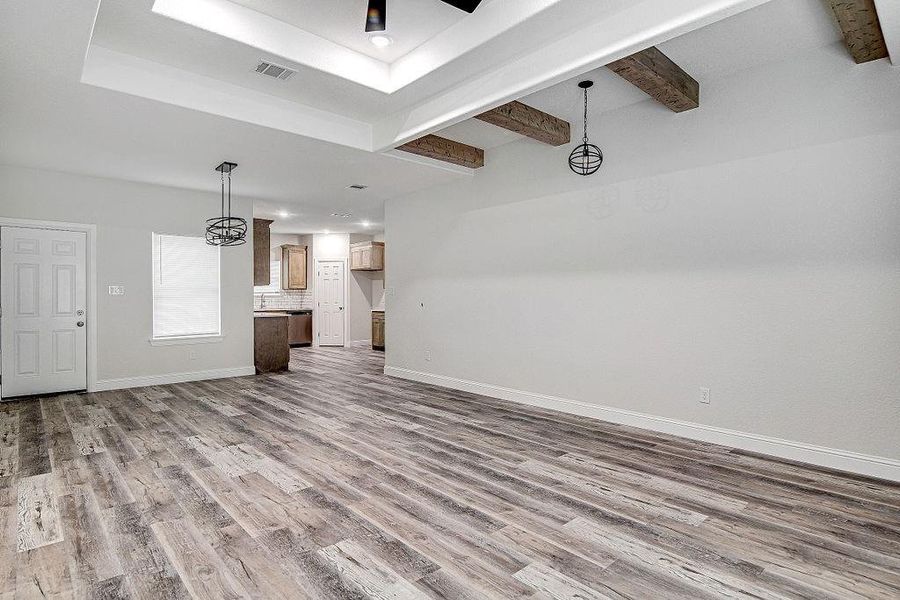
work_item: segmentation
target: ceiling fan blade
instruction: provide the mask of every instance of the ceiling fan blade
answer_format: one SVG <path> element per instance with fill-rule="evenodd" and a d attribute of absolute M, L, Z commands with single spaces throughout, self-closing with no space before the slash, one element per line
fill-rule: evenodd
<path fill-rule="evenodd" d="M 386 27 L 386 0 L 369 0 L 367 13 L 365 30 L 366 32 L 381 31 L 385 31 Z"/>
<path fill-rule="evenodd" d="M 441 0 L 448 4 L 469 13 L 473 13 L 480 4 L 482 0 Z"/>

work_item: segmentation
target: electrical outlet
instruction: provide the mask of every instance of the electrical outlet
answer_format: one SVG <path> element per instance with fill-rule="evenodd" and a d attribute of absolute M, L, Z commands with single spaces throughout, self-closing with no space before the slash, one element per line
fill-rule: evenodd
<path fill-rule="evenodd" d="M 190 350 L 189 353 L 189 357 L 188 355 L 189 360 L 196 360 L 197 358 L 197 354 L 196 350 Z"/>
<path fill-rule="evenodd" d="M 125 290 L 124 286 L 113 285 L 108 287 L 108 294 L 111 296 L 120 296 L 125 295 Z"/>
<path fill-rule="evenodd" d="M 709 388 L 701 387 L 700 390 L 700 403 L 706 404 L 710 404 L 711 392 Z"/>
<path fill-rule="evenodd" d="M 426 350 L 424 353 L 424 356 L 425 360 L 430 362 L 432 359 L 432 355 L 430 350 Z"/>

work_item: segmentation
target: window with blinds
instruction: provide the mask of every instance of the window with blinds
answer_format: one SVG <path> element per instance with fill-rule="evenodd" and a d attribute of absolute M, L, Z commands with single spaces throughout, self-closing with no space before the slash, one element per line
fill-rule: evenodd
<path fill-rule="evenodd" d="M 204 238 L 158 234 L 154 233 L 152 237 L 153 303 L 153 339 L 163 339 L 190 336 L 216 336 L 221 334 L 220 303 L 220 252 L 218 247 L 207 245 Z"/>

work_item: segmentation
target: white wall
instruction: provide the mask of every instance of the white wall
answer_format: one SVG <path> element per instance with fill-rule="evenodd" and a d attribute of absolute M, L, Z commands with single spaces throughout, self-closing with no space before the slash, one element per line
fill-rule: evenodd
<path fill-rule="evenodd" d="M 219 210 L 219 195 L 129 182 L 0 165 L 0 217 L 97 224 L 97 282 L 98 314 L 91 316 L 98 321 L 98 381 L 105 388 L 157 382 L 148 378 L 200 373 L 203 377 L 252 370 L 252 242 L 239 247 L 221 249 L 223 342 L 180 346 L 151 346 L 152 310 L 151 232 L 203 236 L 205 221 Z M 232 205 L 236 215 L 251 219 L 250 202 L 238 200 Z M 108 296 L 108 285 L 125 285 L 125 296 Z"/>
<path fill-rule="evenodd" d="M 650 101 L 601 115 L 592 131 L 607 156 L 601 172 L 586 179 L 570 173 L 565 162 L 571 147 L 553 149 L 525 139 L 487 153 L 487 165 L 473 179 L 389 201 L 386 206 L 387 260 L 390 267 L 387 325 L 387 372 L 719 441 L 894 478 L 900 473 L 900 134 L 900 72 L 884 60 L 857 67 L 838 46 L 703 83 L 701 109 L 677 115 Z M 712 403 L 699 404 L 699 387 L 712 389 Z M 715 427 L 753 434 L 748 436 L 719 435 Z M 835 455 L 805 444 L 840 449 Z M 852 457 L 856 452 L 889 460 Z M 770 437 L 799 443 L 769 443 Z"/>
<path fill-rule="evenodd" d="M 349 259 L 349 254 L 350 234 L 313 234 L 313 254 L 315 259 Z"/>

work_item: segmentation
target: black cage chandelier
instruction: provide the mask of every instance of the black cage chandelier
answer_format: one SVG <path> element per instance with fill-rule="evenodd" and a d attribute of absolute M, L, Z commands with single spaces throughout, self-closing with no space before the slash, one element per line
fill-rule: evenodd
<path fill-rule="evenodd" d="M 588 89 L 594 85 L 592 81 L 587 80 L 579 83 L 578 86 L 584 91 L 584 127 L 582 143 L 573 150 L 569 157 L 569 166 L 572 171 L 579 175 L 586 176 L 591 175 L 597 172 L 602 164 L 603 160 L 603 154 L 601 150 L 598 146 L 589 143 L 587 131 L 588 105 Z"/>
<path fill-rule="evenodd" d="M 231 216 L 231 174 L 238 164 L 230 162 L 222 162 L 215 170 L 221 173 L 221 216 L 207 220 L 206 235 L 206 241 L 209 245 L 218 246 L 235 246 L 245 244 L 248 227 L 245 219 Z M 227 213 L 226 210 L 226 177 L 227 179 Z"/>

